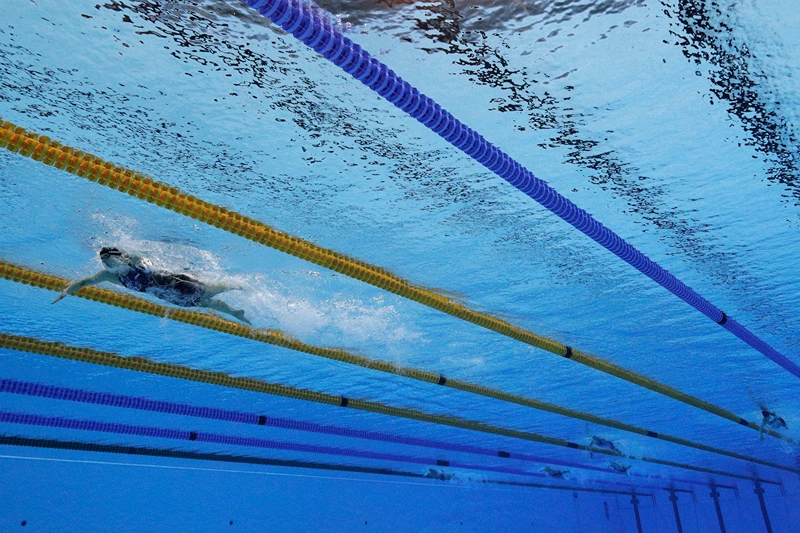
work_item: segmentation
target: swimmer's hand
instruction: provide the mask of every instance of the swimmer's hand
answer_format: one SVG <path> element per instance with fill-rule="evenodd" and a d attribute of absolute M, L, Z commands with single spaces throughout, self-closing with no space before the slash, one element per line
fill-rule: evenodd
<path fill-rule="evenodd" d="M 68 295 L 78 291 L 84 287 L 95 285 L 101 282 L 105 281 L 117 284 L 121 284 L 118 279 L 113 273 L 103 270 L 89 277 L 69 283 L 56 299 L 51 303 L 54 304 L 64 298 Z"/>

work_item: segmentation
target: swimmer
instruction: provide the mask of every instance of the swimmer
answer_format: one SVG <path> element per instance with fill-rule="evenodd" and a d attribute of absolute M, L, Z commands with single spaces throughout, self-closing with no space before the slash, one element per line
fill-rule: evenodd
<path fill-rule="evenodd" d="M 631 465 L 622 465 L 616 462 L 612 462 L 608 465 L 616 471 L 627 475 L 627 471 L 631 468 Z"/>
<path fill-rule="evenodd" d="M 249 325 L 250 321 L 246 318 L 243 310 L 233 309 L 224 302 L 213 297 L 223 292 L 241 289 L 234 286 L 206 284 L 186 275 L 152 270 L 150 263 L 145 259 L 112 247 L 102 247 L 99 253 L 104 269 L 92 276 L 71 282 L 52 303 L 56 302 L 86 286 L 96 285 L 103 282 L 107 282 L 122 286 L 134 291 L 147 293 L 180 307 L 205 307 L 232 316 Z"/>
<path fill-rule="evenodd" d="M 759 430 L 759 437 L 762 442 L 764 439 L 763 434 L 766 426 L 776 429 L 787 428 L 787 424 L 783 418 L 779 417 L 773 412 L 762 406 L 761 408 L 762 416 L 762 421 Z"/>
<path fill-rule="evenodd" d="M 592 440 L 589 446 L 590 458 L 593 457 L 593 452 L 599 450 L 608 450 L 617 455 L 622 455 L 622 452 L 610 441 L 596 436 L 592 436 Z"/>
<path fill-rule="evenodd" d="M 455 474 L 445 472 L 439 469 L 432 468 L 428 468 L 428 472 L 422 476 L 428 478 L 437 479 L 443 481 L 449 481 L 455 478 Z"/>
<path fill-rule="evenodd" d="M 546 473 L 551 477 L 561 479 L 565 479 L 565 475 L 570 471 L 557 469 L 547 466 L 542 471 Z"/>

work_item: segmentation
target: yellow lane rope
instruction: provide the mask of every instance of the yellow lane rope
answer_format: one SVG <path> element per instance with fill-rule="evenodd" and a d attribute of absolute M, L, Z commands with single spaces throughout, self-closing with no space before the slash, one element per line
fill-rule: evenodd
<path fill-rule="evenodd" d="M 519 439 L 551 445 L 635 460 L 640 460 L 695 471 L 743 479 L 753 480 L 753 476 L 744 475 L 681 463 L 648 458 L 644 459 L 628 455 L 620 455 L 608 450 L 591 449 L 587 446 L 530 432 L 508 429 L 480 422 L 444 415 L 437 415 L 411 409 L 395 407 L 376 402 L 333 395 L 269 382 L 252 378 L 231 376 L 226 373 L 197 369 L 175 364 L 158 362 L 139 356 L 129 357 L 82 347 L 72 347 L 56 342 L 50 342 L 28 337 L 0 333 L 0 347 L 23 352 L 35 353 L 54 357 L 187 380 L 337 406 L 352 408 L 358 410 Z M 784 467 L 779 468 L 796 473 L 800 471 Z"/>
<path fill-rule="evenodd" d="M 666 434 L 652 431 L 629 424 L 475 384 L 445 377 L 439 374 L 366 358 L 340 349 L 320 347 L 307 344 L 274 330 L 256 329 L 225 319 L 203 313 L 168 307 L 125 294 L 94 287 L 84 287 L 72 295 L 93 301 L 170 319 L 204 328 L 290 349 L 296 351 L 425 382 L 444 386 L 470 393 L 561 415 L 633 433 L 650 437 L 712 453 L 784 470 L 782 465 L 695 442 Z M 5 262 L 0 260 L 0 278 L 59 292 L 69 284 L 66 280 Z M 776 432 L 776 436 L 791 442 L 795 441 Z"/>
<path fill-rule="evenodd" d="M 380 403 L 334 395 L 272 383 L 247 377 L 234 377 L 222 372 L 207 371 L 169 363 L 156 362 L 143 357 L 124 357 L 116 354 L 94 350 L 89 348 L 67 346 L 61 343 L 43 341 L 33 338 L 0 333 L 0 348 L 5 348 L 44 355 L 164 376 L 291 398 L 336 406 L 342 406 L 359 410 L 499 435 L 552 445 L 589 451 L 589 446 L 572 443 L 565 440 L 547 437 L 533 433 L 502 428 L 474 421 L 448 416 L 430 414 L 410 409 L 393 407 Z M 616 455 L 609 451 L 606 455 Z M 601 449 L 600 453 L 608 452 Z"/>
<path fill-rule="evenodd" d="M 95 156 L 75 149 L 30 132 L 9 122 L 3 122 L 0 126 L 0 147 L 90 180 L 221 229 L 343 274 L 467 321 L 614 376 L 742 425 L 758 430 L 758 425 L 747 421 L 724 409 L 661 383 L 542 336 L 537 335 L 488 314 L 473 310 L 431 290 L 416 286 L 382 268 L 371 265 L 282 232 L 251 218 L 199 199 L 138 173 L 103 160 Z"/>

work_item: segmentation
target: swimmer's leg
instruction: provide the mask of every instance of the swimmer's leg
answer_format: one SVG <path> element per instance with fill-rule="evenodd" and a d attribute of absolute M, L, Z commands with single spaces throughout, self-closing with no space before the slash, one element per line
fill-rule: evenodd
<path fill-rule="evenodd" d="M 218 284 L 204 284 L 204 298 L 212 298 L 217 295 L 224 292 L 235 290 L 243 290 L 243 287 L 239 286 L 232 285 Z"/>
<path fill-rule="evenodd" d="M 237 310 L 232 308 L 227 304 L 220 300 L 204 298 L 199 304 L 200 306 L 209 308 L 234 317 L 239 320 L 251 326 L 251 323 L 245 316 L 244 310 Z"/>

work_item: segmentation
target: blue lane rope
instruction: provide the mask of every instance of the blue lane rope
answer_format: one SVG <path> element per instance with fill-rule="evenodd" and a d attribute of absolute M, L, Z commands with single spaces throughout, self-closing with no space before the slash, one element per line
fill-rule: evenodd
<path fill-rule="evenodd" d="M 508 155 L 493 145 L 472 129 L 463 124 L 429 97 L 421 93 L 391 70 L 333 27 L 322 10 L 305 5 L 299 0 L 246 0 L 251 7 L 374 91 L 459 149 L 592 239 L 755 349 L 799 378 L 800 367 L 778 352 L 696 292 L 555 190 Z"/>
<path fill-rule="evenodd" d="M 517 452 L 511 452 L 469 445 L 355 429 L 231 410 L 213 407 L 203 407 L 139 397 L 77 389 L 11 379 L 0 379 L 0 392 L 108 406 L 171 414 L 291 430 L 413 446 L 491 457 L 512 459 L 521 461 L 555 465 L 606 473 L 619 474 L 611 468 L 600 467 Z"/>
<path fill-rule="evenodd" d="M 547 474 L 507 467 L 482 465 L 432 458 L 419 457 L 330 446 L 280 441 L 268 439 L 145 426 L 68 418 L 62 417 L 0 411 L 0 423 L 8 423 L 76 430 L 89 431 L 156 438 L 239 446 L 303 453 L 323 454 L 344 457 L 407 463 L 436 467 L 448 467 L 540 478 L 548 478 Z"/>
<path fill-rule="evenodd" d="M 204 407 L 127 395 L 91 391 L 11 379 L 0 379 L 0 392 L 114 407 L 140 410 L 269 427 L 398 444 L 530 462 L 555 465 L 613 474 L 622 474 L 612 468 L 600 467 L 528 454 L 414 437 L 409 437 L 277 417 L 213 407 Z M 658 475 L 629 472 L 624 475 L 652 480 L 665 479 Z M 707 482 L 669 476 L 670 481 L 691 484 L 703 484 Z M 619 484 L 619 482 L 595 480 L 599 483 Z M 775 483 L 769 480 L 757 478 L 766 483 Z M 453 462 L 445 461 L 454 466 Z"/>
<path fill-rule="evenodd" d="M 248 455 L 231 455 L 227 454 L 179 450 L 172 448 L 159 448 L 112 444 L 103 444 L 80 441 L 73 441 L 15 436 L 0 433 L 0 446 L 10 446 L 101 453 L 180 459 L 251 465 L 312 469 L 339 472 L 348 472 L 419 478 L 425 478 L 424 474 L 391 469 L 306 461 L 279 459 Z M 21 456 L 25 459 L 38 459 L 35 457 Z M 68 461 L 71 459 L 54 459 Z"/>
<path fill-rule="evenodd" d="M 6 423 L 89 431 L 209 443 L 250 447 L 306 453 L 326 454 L 347 457 L 410 463 L 432 466 L 440 466 L 494 472 L 533 477 L 547 477 L 546 474 L 504 467 L 479 465 L 429 458 L 422 458 L 403 455 L 328 446 L 278 441 L 267 439 L 144 426 L 87 420 L 4 411 L 0 411 L 0 423 Z M 753 480 L 750 476 L 721 471 L 713 471 L 705 468 L 681 465 L 678 467 L 740 479 Z M 663 461 L 650 461 L 673 467 L 679 464 Z"/>
<path fill-rule="evenodd" d="M 431 479 L 429 475 L 418 473 L 384 468 L 269 458 L 249 455 L 234 455 L 137 446 L 106 444 L 38 438 L 30 438 L 0 434 L 0 446 L 28 447 L 38 449 L 49 449 L 142 456 L 238 464 L 311 469 L 339 472 L 350 472 L 424 479 Z M 637 487 L 627 484 L 628 490 L 602 489 L 571 485 L 553 485 L 537 483 L 515 482 L 491 479 L 482 479 L 477 483 L 519 486 L 535 488 L 624 495 L 635 493 L 639 496 L 653 497 L 653 493 L 636 493 Z M 13 456 L 19 459 L 38 459 L 30 456 Z M 657 490 L 661 487 L 643 486 L 644 488 Z M 717 483 L 716 487 L 727 487 Z"/>

